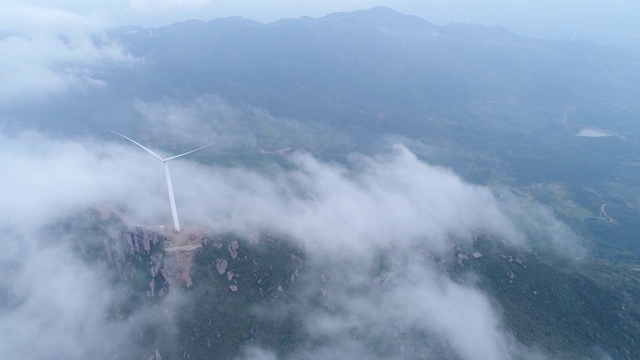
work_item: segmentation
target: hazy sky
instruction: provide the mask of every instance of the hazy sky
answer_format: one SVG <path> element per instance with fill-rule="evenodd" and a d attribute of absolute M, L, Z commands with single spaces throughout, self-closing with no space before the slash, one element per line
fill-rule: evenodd
<path fill-rule="evenodd" d="M 482 23 L 488 25 L 501 24 L 518 33 L 536 37 L 571 38 L 575 30 L 577 37 L 601 41 L 640 42 L 640 2 L 633 0 L 450 0 L 246 0 L 239 1 L 220 0 L 31 0 L 20 4 L 28 3 L 39 6 L 62 9 L 101 19 L 117 25 L 133 24 L 156 27 L 191 18 L 206 20 L 229 16 L 242 16 L 265 22 L 273 21 L 278 19 L 306 15 L 317 17 L 333 12 L 363 9 L 375 6 L 388 6 L 405 13 L 417 15 L 437 24 L 444 24 L 456 21 Z M 0 2 L 6 4 L 19 3 L 9 0 Z"/>

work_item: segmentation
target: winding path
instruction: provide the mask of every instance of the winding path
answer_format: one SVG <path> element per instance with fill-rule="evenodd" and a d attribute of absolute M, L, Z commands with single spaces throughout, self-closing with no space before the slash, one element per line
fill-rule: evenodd
<path fill-rule="evenodd" d="M 606 213 L 605 208 L 607 206 L 611 204 L 603 204 L 601 207 L 601 216 L 604 216 L 607 220 L 608 218 L 607 222 L 613 222 L 613 219 Z"/>

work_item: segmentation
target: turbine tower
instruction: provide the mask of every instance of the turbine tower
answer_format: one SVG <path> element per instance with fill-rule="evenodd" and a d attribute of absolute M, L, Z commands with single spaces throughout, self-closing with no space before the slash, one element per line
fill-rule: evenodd
<path fill-rule="evenodd" d="M 168 165 L 168 161 L 178 158 L 202 149 L 209 146 L 214 143 L 211 143 L 190 151 L 177 155 L 163 158 L 156 153 L 130 138 L 124 135 L 119 133 L 112 130 L 107 130 L 126 139 L 132 142 L 148 152 L 154 156 L 162 162 L 167 186 L 173 220 L 175 231 L 176 233 L 180 232 L 180 227 L 177 212 L 174 195 L 173 188 Z"/>

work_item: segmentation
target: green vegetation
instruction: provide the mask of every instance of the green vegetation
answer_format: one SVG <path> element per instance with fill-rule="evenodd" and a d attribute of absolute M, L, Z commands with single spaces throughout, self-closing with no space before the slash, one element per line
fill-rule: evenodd
<path fill-rule="evenodd" d="M 305 270 L 303 254 L 286 242 L 267 236 L 260 237 L 258 245 L 251 245 L 245 240 L 232 234 L 224 234 L 207 239 L 204 249 L 197 254 L 192 276 L 194 284 L 192 288 L 184 290 L 190 300 L 179 310 L 180 343 L 191 359 L 234 358 L 243 346 L 258 345 L 271 349 L 278 354 L 289 353 L 303 342 L 304 333 L 300 316 L 294 305 L 300 302 L 298 287 L 290 280 L 297 268 L 299 273 Z M 238 241 L 239 246 L 237 258 L 233 260 L 227 247 L 231 241 Z M 218 259 L 226 260 L 228 264 L 227 272 L 221 275 L 215 266 Z M 226 276 L 230 273 L 234 274 L 231 281 Z M 237 291 L 230 290 L 231 285 L 237 286 Z"/>
<path fill-rule="evenodd" d="M 618 359 L 634 359 L 640 356 L 640 345 L 634 339 L 640 330 L 640 272 L 613 265 L 606 261 L 591 259 L 576 260 L 564 258 L 553 254 L 540 254 L 508 248 L 481 237 L 473 249 L 483 251 L 486 256 L 466 262 L 467 267 L 457 268 L 459 273 L 472 270 L 481 275 L 481 287 L 489 292 L 502 310 L 505 323 L 524 344 L 541 346 L 554 354 L 556 358 L 581 359 L 586 356 L 597 358 L 599 353 L 603 350 Z"/>

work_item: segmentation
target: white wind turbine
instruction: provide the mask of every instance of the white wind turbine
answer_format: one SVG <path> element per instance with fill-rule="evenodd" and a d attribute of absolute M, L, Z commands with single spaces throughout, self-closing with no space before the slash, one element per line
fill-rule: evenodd
<path fill-rule="evenodd" d="M 167 187 L 171 208 L 175 231 L 175 232 L 179 232 L 180 228 L 174 196 L 172 183 L 171 179 L 168 165 L 168 161 L 175 159 L 194 152 L 200 150 L 213 144 L 211 143 L 190 151 L 177 155 L 164 158 L 160 156 L 156 153 L 137 142 L 126 136 L 112 130 L 107 130 L 126 139 L 132 142 L 148 152 L 160 160 L 163 164 L 163 171 L 165 176 Z"/>

